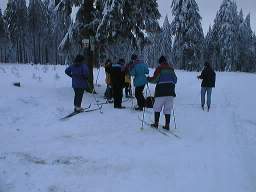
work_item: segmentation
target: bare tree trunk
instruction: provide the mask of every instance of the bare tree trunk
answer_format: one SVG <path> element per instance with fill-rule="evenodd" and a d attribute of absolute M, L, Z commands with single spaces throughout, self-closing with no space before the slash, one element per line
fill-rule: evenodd
<path fill-rule="evenodd" d="M 3 62 L 3 49 L 1 47 L 1 49 L 0 62 Z"/>
<path fill-rule="evenodd" d="M 58 46 L 57 43 L 58 45 L 57 41 L 57 37 L 55 37 L 55 63 L 57 66 L 58 62 Z"/>
<path fill-rule="evenodd" d="M 18 63 L 21 63 L 22 62 L 21 57 L 22 59 L 21 48 L 21 40 L 19 38 L 18 48 L 18 52 L 19 56 Z"/>
<path fill-rule="evenodd" d="M 41 56 L 41 38 L 39 33 L 38 40 L 38 53 L 39 63 L 41 63 L 42 65 Z"/>
<path fill-rule="evenodd" d="M 45 63 L 48 64 L 49 62 L 48 48 L 49 47 L 45 46 Z"/>
<path fill-rule="evenodd" d="M 19 44 L 17 39 L 16 44 L 16 62 L 19 63 Z"/>
<path fill-rule="evenodd" d="M 85 55 L 89 68 L 89 74 L 88 83 L 89 87 L 87 90 L 88 92 L 92 92 L 96 90 L 94 90 L 93 77 L 93 68 L 95 64 L 93 62 L 93 52 L 91 52 L 89 48 L 88 49 L 84 51 Z M 93 15 L 92 13 L 94 8 L 93 5 L 95 0 L 88 0 L 84 2 L 83 7 L 83 12 L 85 20 L 85 23 L 90 23 L 93 19 Z M 90 30 L 85 30 L 87 31 L 83 31 L 83 36 L 88 39 L 95 34 L 94 33 L 94 32 Z"/>
<path fill-rule="evenodd" d="M 36 46 L 35 35 L 34 32 L 32 37 L 33 39 L 33 50 L 34 64 L 36 64 L 37 63 L 36 58 Z"/>
<path fill-rule="evenodd" d="M 25 45 L 25 41 L 24 36 L 22 40 L 22 44 L 23 58 L 23 62 L 26 63 L 27 63 L 27 53 Z"/>
<path fill-rule="evenodd" d="M 4 62 L 7 63 L 7 58 L 6 47 L 4 50 Z"/>

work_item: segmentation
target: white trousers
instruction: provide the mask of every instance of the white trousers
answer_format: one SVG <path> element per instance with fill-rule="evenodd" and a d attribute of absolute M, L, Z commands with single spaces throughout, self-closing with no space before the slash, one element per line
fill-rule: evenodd
<path fill-rule="evenodd" d="M 170 96 L 167 96 L 163 97 L 157 97 L 155 98 L 155 102 L 153 108 L 155 112 L 161 112 L 163 108 L 164 115 L 165 114 L 171 114 L 173 107 L 174 97 Z"/>

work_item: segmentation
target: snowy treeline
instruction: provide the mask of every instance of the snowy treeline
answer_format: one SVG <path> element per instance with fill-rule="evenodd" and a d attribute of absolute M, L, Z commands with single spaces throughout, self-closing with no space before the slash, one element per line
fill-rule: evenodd
<path fill-rule="evenodd" d="M 145 61 L 151 66 L 156 66 L 161 55 L 165 55 L 176 68 L 192 71 L 201 69 L 205 60 L 209 61 L 217 71 L 243 71 L 252 72 L 256 71 L 256 36 L 251 27 L 250 15 L 244 16 L 243 11 L 239 12 L 236 3 L 232 0 L 223 0 L 214 20 L 214 25 L 209 27 L 209 31 L 204 35 L 202 27 L 199 7 L 196 0 L 173 0 L 171 4 L 172 22 L 166 17 L 161 29 L 156 22 L 160 17 L 157 0 L 90 0 L 86 1 L 80 0 L 30 0 L 27 8 L 25 0 L 9 0 L 4 14 L 0 10 L 0 62 L 41 63 L 63 64 L 65 60 L 70 62 L 75 55 L 79 53 L 88 57 L 88 63 L 103 63 L 107 58 L 111 58 L 113 62 L 122 57 L 128 62 L 132 53 L 144 53 Z M 82 45 L 82 39 L 91 39 L 90 50 L 85 50 Z M 75 16 L 72 23 L 71 16 Z"/>
<path fill-rule="evenodd" d="M 244 18 L 242 9 L 238 15 L 238 12 L 236 3 L 230 0 L 224 0 L 220 8 L 214 21 L 214 25 L 210 27 L 205 40 L 205 55 L 206 59 L 210 60 L 216 69 L 223 71 L 248 71 L 248 72 L 256 70 L 256 37 L 251 28 L 250 19 L 250 13 Z"/>
<path fill-rule="evenodd" d="M 58 47 L 66 32 L 72 20 L 55 11 L 55 5 L 54 1 L 48 0 L 43 1 L 41 0 L 29 0 L 28 7 L 26 4 L 26 0 L 8 0 L 7 7 L 3 14 L 0 9 L 0 62 L 36 63 L 35 64 L 39 63 L 43 64 L 47 63 L 58 64 L 64 64 L 64 57 L 58 54 Z"/>
<path fill-rule="evenodd" d="M 244 18 L 242 9 L 239 14 L 235 1 L 229 0 L 224 0 L 218 12 L 214 21 L 214 25 L 211 27 L 204 38 L 201 22 L 201 17 L 199 13 L 199 8 L 195 0 L 173 0 L 171 6 L 174 19 L 170 24 L 166 17 L 161 32 L 148 35 L 152 43 L 151 45 L 146 48 L 145 55 L 147 62 L 152 66 L 157 65 L 157 59 L 163 54 L 168 56 L 177 69 L 192 70 L 200 70 L 205 60 L 210 62 L 216 70 L 223 71 L 241 71 L 252 72 L 256 71 L 256 37 L 251 28 L 250 19 L 250 15 L 245 16 Z"/>

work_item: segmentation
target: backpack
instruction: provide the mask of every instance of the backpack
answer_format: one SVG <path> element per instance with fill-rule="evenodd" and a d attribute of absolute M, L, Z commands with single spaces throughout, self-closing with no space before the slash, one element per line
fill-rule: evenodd
<path fill-rule="evenodd" d="M 153 108 L 154 102 L 155 102 L 155 98 L 153 97 L 147 97 L 145 101 L 145 107 L 148 108 Z"/>

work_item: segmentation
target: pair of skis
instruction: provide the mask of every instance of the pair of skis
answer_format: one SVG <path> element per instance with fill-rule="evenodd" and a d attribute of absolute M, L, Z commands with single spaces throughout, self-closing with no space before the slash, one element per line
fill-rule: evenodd
<path fill-rule="evenodd" d="M 83 110 L 84 111 L 78 112 L 73 112 L 62 118 L 59 120 L 66 120 L 72 117 L 81 113 L 83 113 L 96 111 L 100 110 L 98 111 L 102 111 L 102 105 L 97 105 L 99 106 L 95 108 L 91 108 L 91 103 L 90 105 Z"/>
<path fill-rule="evenodd" d="M 171 129 L 168 131 L 161 128 L 159 128 L 163 126 L 159 125 L 161 126 L 157 129 L 152 127 L 151 125 L 152 124 L 144 120 L 139 116 L 138 117 L 141 122 L 143 122 L 143 124 L 157 131 L 161 134 L 169 137 L 172 136 L 177 137 L 175 138 L 181 139 L 181 137 L 174 132 L 175 131 Z"/>
<path fill-rule="evenodd" d="M 95 105 L 99 105 L 112 104 L 114 103 L 114 100 L 107 100 L 102 102 L 98 101 Z M 128 99 L 125 99 L 121 102 L 124 103 L 130 101 L 130 98 L 126 98 Z"/>
<path fill-rule="evenodd" d="M 98 102 L 94 105 L 98 105 L 96 106 L 98 107 L 91 109 L 91 104 L 82 111 L 80 112 L 73 112 L 62 118 L 59 120 L 65 120 L 70 118 L 81 113 L 90 112 L 96 111 L 99 110 L 101 114 L 102 112 L 103 114 L 102 108 L 104 104 L 109 104 L 113 103 L 109 101 L 104 101 L 106 102 Z M 123 102 L 125 102 L 129 101 L 129 99 L 128 99 Z"/>

